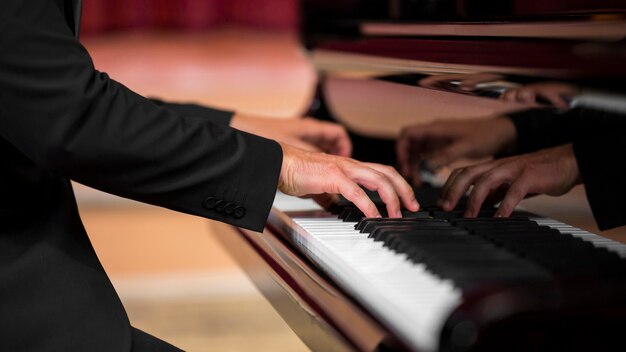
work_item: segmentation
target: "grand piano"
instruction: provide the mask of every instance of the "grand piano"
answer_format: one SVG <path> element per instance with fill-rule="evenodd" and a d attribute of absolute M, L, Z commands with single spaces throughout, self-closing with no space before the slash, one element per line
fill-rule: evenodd
<path fill-rule="evenodd" d="M 423 209 L 402 219 L 368 219 L 349 202 L 339 199 L 323 207 L 311 201 L 278 194 L 263 234 L 243 230 L 225 231 L 218 237 L 284 319 L 312 351 L 511 351 L 602 350 L 626 348 L 623 334 L 626 323 L 626 244 L 549 217 L 534 209 L 518 209 L 510 219 L 493 218 L 494 208 L 485 208 L 476 219 L 463 219 L 461 209 L 445 213 L 436 206 L 438 187 L 445 172 L 425 174 L 431 184 L 415 190 Z M 626 1 L 419 0 L 302 0 L 302 40 L 319 72 L 319 84 L 308 114 L 344 124 L 350 130 L 356 159 L 395 164 L 394 142 L 403 126 L 444 118 L 495 117 L 531 109 L 557 114 L 564 112 L 549 96 L 538 94 L 534 102 L 515 98 L 514 91 L 526 87 L 566 87 L 568 106 L 604 110 L 626 115 L 625 85 L 626 73 Z"/>

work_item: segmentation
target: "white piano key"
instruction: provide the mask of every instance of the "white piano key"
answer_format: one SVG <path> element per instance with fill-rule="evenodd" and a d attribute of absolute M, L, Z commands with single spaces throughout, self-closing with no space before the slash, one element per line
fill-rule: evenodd
<path fill-rule="evenodd" d="M 410 262 L 404 254 L 398 254 L 384 247 L 382 242 L 375 241 L 364 234 L 354 229 L 356 222 L 344 222 L 336 218 L 330 219 L 293 218 L 294 227 L 301 229 L 292 234 L 296 242 L 303 244 L 310 253 L 319 258 L 319 262 L 329 274 L 340 282 L 345 282 L 344 286 L 356 297 L 361 299 L 363 304 L 369 305 L 373 312 L 378 312 L 379 317 L 398 329 L 401 335 L 424 351 L 436 351 L 438 342 L 438 332 L 442 327 L 445 317 L 461 302 L 461 295 L 452 285 L 449 280 L 441 280 L 427 271 L 424 265 Z"/>

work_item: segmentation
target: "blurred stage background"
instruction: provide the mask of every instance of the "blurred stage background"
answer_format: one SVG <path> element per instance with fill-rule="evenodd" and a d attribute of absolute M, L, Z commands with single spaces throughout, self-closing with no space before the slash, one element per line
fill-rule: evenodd
<path fill-rule="evenodd" d="M 297 0 L 84 0 L 81 40 L 93 57 L 96 67 L 140 94 L 178 101 L 193 101 L 230 109 L 271 116 L 286 117 L 297 115 L 305 109 L 315 82 L 314 72 L 299 47 L 297 36 Z M 307 350 L 212 237 L 216 231 L 233 231 L 228 227 L 199 218 L 129 201 L 76 185 L 81 214 L 95 249 L 124 302 L 133 325 L 189 351 L 298 351 Z"/>

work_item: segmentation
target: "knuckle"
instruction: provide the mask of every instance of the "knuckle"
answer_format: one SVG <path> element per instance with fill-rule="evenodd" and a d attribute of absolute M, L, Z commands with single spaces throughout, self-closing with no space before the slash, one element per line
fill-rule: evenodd
<path fill-rule="evenodd" d="M 470 167 L 466 167 L 468 168 L 464 168 L 459 172 L 458 177 L 459 177 L 463 179 L 469 178 L 472 176 L 473 172 L 472 168 Z"/>
<path fill-rule="evenodd" d="M 391 175 L 394 176 L 398 175 L 397 169 L 393 167 L 388 165 L 384 165 L 382 168 L 386 173 Z"/>
<path fill-rule="evenodd" d="M 461 172 L 463 168 L 456 168 L 451 172 L 450 177 L 451 178 L 458 176 L 459 173 Z"/>
<path fill-rule="evenodd" d="M 358 199 L 364 197 L 365 195 L 364 191 L 359 187 L 355 185 L 353 187 L 352 186 L 348 192 L 347 191 L 346 197 L 350 198 L 351 199 Z"/>

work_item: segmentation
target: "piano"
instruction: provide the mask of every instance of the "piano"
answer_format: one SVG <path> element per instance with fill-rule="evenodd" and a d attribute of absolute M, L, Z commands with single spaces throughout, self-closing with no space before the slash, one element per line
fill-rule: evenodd
<path fill-rule="evenodd" d="M 626 322 L 626 245 L 539 213 L 520 208 L 509 218 L 493 218 L 495 208 L 486 207 L 476 219 L 463 219 L 463 203 L 449 213 L 436 207 L 442 175 L 431 174 L 431 184 L 414 190 L 423 208 L 417 213 L 405 212 L 403 219 L 368 219 L 350 203 L 341 199 L 321 207 L 313 201 L 278 194 L 263 234 L 237 229 L 235 233 L 225 231 L 217 236 L 287 323 L 313 351 L 582 351 L 626 348 L 622 335 Z M 309 114 L 318 118 L 341 122 L 350 130 L 356 159 L 395 164 L 394 141 L 403 126 L 442 118 L 453 119 L 500 115 L 530 109 L 561 112 L 548 98 L 533 102 L 505 100 L 507 91 L 529 85 L 555 82 L 574 88 L 568 105 L 625 113 L 626 43 L 626 1 L 618 1 L 424 0 L 306 0 L 302 2 L 302 40 L 319 72 L 319 83 Z M 477 82 L 471 90 L 460 88 L 468 79 Z M 372 198 L 384 209 L 374 193 Z"/>

